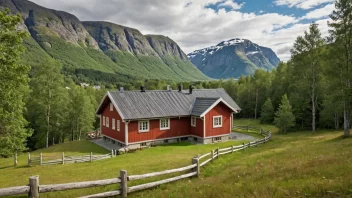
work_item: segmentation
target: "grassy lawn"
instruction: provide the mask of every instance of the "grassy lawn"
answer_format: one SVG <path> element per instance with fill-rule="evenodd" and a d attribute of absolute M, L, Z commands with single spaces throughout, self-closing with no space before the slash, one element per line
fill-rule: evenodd
<path fill-rule="evenodd" d="M 235 125 L 245 125 L 258 126 L 274 132 L 272 142 L 241 152 L 220 156 L 220 158 L 202 168 L 200 177 L 182 180 L 178 182 L 168 184 L 148 190 L 130 194 L 129 197 L 271 197 L 352 197 L 352 138 L 341 139 L 342 131 L 320 131 L 314 134 L 310 132 L 298 132 L 285 135 L 277 134 L 277 129 L 270 125 L 261 125 L 257 122 L 252 120 L 235 120 Z M 20 155 L 19 160 L 20 165 L 16 168 L 12 167 L 13 159 L 0 159 L 0 187 L 4 187 L 27 184 L 29 176 L 40 175 L 40 184 L 46 184 L 72 182 L 112 178 L 118 176 L 120 169 L 127 169 L 129 174 L 138 174 L 174 168 L 189 165 L 192 157 L 198 154 L 205 153 L 217 147 L 221 148 L 242 143 L 232 141 L 218 144 L 202 145 L 177 144 L 146 149 L 135 153 L 118 156 L 114 158 L 90 163 L 29 167 L 25 166 L 27 155 Z M 79 154 L 82 148 L 83 155 L 93 150 L 97 153 L 104 153 L 108 152 L 88 142 L 83 141 L 59 145 L 37 152 L 60 152 L 67 149 L 73 154 Z M 41 197 L 74 197 L 116 189 L 116 184 L 111 186 L 41 194 Z M 128 185 L 144 182 L 137 181 Z"/>

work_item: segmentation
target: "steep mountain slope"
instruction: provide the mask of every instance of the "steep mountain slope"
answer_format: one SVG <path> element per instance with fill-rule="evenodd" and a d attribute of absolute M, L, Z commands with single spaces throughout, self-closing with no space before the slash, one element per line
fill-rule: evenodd
<path fill-rule="evenodd" d="M 138 79 L 165 79 L 178 81 L 187 80 L 204 80 L 208 78 L 193 65 L 175 42 L 165 36 L 142 35 L 138 30 L 106 22 L 81 22 L 78 18 L 71 14 L 65 12 L 48 9 L 35 4 L 26 0 L 0 0 L 0 8 L 8 8 L 14 13 L 20 13 L 23 19 L 23 23 L 19 28 L 29 31 L 31 37 L 26 40 L 25 45 L 28 51 L 23 56 L 23 60 L 33 66 L 52 60 L 60 61 L 63 66 L 63 72 L 68 76 L 81 75 L 85 76 L 91 80 L 112 81 L 126 81 Z"/>
<path fill-rule="evenodd" d="M 195 51 L 187 55 L 193 64 L 197 66 L 200 70 L 208 76 L 214 78 L 230 78 L 232 77 L 237 78 L 243 75 L 248 75 L 253 74 L 256 69 L 272 70 L 277 66 L 280 60 L 273 51 L 269 48 L 263 47 L 251 42 L 251 41 L 244 39 L 239 39 L 238 38 L 224 41 L 215 46 L 213 46 Z"/>

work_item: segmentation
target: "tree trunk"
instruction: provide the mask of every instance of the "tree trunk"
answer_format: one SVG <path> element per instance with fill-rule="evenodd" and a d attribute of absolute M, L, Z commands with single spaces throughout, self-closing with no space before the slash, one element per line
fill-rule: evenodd
<path fill-rule="evenodd" d="M 78 139 L 80 142 L 81 138 L 81 129 L 79 129 L 79 137 Z"/>
<path fill-rule="evenodd" d="M 47 126 L 46 141 L 46 148 L 48 148 L 49 137 L 50 127 L 50 104 L 48 107 L 46 118 L 47 116 Z"/>
<path fill-rule="evenodd" d="M 350 135 L 349 122 L 347 113 L 348 114 L 346 107 L 346 101 L 344 101 L 344 137 L 348 137 Z"/>
<path fill-rule="evenodd" d="M 256 89 L 256 93 L 255 106 L 255 119 L 257 119 L 257 114 L 258 100 L 259 95 L 258 91 L 259 93 L 258 89 Z"/>
<path fill-rule="evenodd" d="M 315 99 L 312 98 L 312 132 L 315 132 L 316 130 L 316 110 L 315 103 Z"/>

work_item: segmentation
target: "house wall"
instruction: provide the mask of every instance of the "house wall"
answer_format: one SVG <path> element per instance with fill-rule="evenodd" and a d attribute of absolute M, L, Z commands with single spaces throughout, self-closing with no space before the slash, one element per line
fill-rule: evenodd
<path fill-rule="evenodd" d="M 129 144 L 134 142 L 138 142 L 157 139 L 168 138 L 179 136 L 185 136 L 190 134 L 190 117 L 182 117 L 180 118 L 170 118 L 170 129 L 166 130 L 160 130 L 160 121 L 159 119 L 149 120 L 150 127 L 149 128 L 149 132 L 138 132 L 138 121 L 131 121 L 128 125 L 128 140 Z"/>
<path fill-rule="evenodd" d="M 110 100 L 105 107 L 102 113 L 100 122 L 102 130 L 102 134 L 104 135 L 120 141 L 124 143 L 125 141 L 125 124 L 126 123 L 122 122 L 121 116 L 120 116 L 115 108 L 116 107 L 113 107 L 113 111 L 110 111 Z M 108 117 L 109 117 L 109 127 L 103 126 L 103 119 L 102 121 L 103 116 Z M 115 118 L 115 130 L 112 129 L 112 118 Z M 120 120 L 120 131 L 117 131 L 117 120 Z"/>
<path fill-rule="evenodd" d="M 197 116 L 196 123 L 196 127 L 192 127 L 191 124 L 191 117 L 189 117 L 190 132 L 192 136 L 193 135 L 200 137 L 204 137 L 204 127 L 203 120 L 198 117 Z"/>
<path fill-rule="evenodd" d="M 206 131 L 206 137 L 213 136 L 217 136 L 225 134 L 230 134 L 231 130 L 230 123 L 231 125 L 231 118 L 232 110 L 227 107 L 226 105 L 220 102 L 218 105 L 217 105 L 205 115 Z M 222 127 L 218 128 L 213 128 L 213 116 L 220 116 L 218 115 L 222 115 Z"/>

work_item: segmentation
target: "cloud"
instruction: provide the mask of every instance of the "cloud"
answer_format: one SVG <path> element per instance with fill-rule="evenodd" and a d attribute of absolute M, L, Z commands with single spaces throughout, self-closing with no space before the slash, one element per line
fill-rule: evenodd
<path fill-rule="evenodd" d="M 330 3 L 335 1 L 333 0 L 274 0 L 275 5 L 283 6 L 294 7 L 302 9 L 309 9 L 314 8 L 319 5 L 326 3 Z"/>
<path fill-rule="evenodd" d="M 140 0 L 75 0 L 31 0 L 40 5 L 50 8 L 69 12 L 77 16 L 80 20 L 85 21 L 89 20 L 98 21 L 108 21 L 140 30 L 144 34 L 161 34 L 169 37 L 178 43 L 183 50 L 187 53 L 191 52 L 195 50 L 215 45 L 222 41 L 237 37 L 251 40 L 256 43 L 263 46 L 272 48 L 282 60 L 286 60 L 290 57 L 289 50 L 297 36 L 303 34 L 304 30 L 308 29 L 309 24 L 296 24 L 300 21 L 296 17 L 277 13 L 264 13 L 260 14 L 252 13 L 244 13 L 237 10 L 226 10 L 225 8 L 213 9 L 208 6 L 227 2 L 223 0 L 145 0 L 142 4 Z"/>
<path fill-rule="evenodd" d="M 335 8 L 334 4 L 329 4 L 324 7 L 313 10 L 309 12 L 303 17 L 300 19 L 319 19 L 325 17 L 326 17 L 330 14 L 332 13 Z"/>
<path fill-rule="evenodd" d="M 229 7 L 233 10 L 238 10 L 242 8 L 245 3 L 243 3 L 239 4 L 235 2 L 232 0 L 228 0 L 221 2 L 218 6 L 219 8 L 224 7 Z"/>

